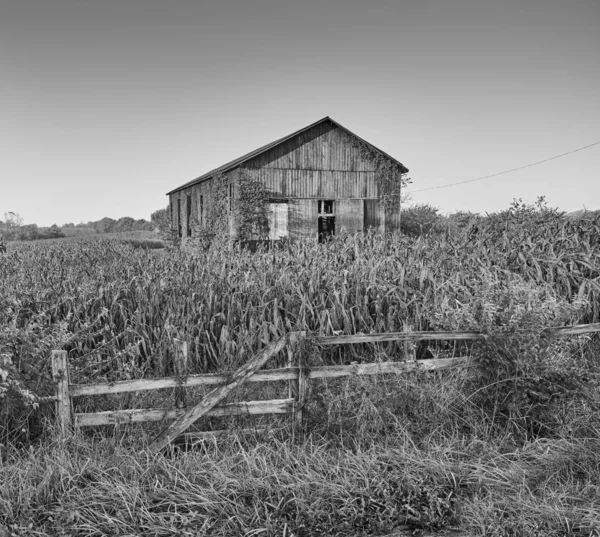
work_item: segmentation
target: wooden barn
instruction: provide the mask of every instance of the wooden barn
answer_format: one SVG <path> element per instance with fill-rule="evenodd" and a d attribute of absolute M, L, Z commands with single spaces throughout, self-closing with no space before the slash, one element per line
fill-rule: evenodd
<path fill-rule="evenodd" d="M 308 238 L 323 240 L 330 235 L 360 232 L 373 228 L 387 232 L 398 230 L 400 217 L 400 192 L 408 169 L 398 161 L 356 135 L 328 116 L 306 127 L 219 167 L 169 192 L 170 212 L 173 229 L 184 242 L 195 237 L 223 234 L 234 240 L 270 240 Z"/>

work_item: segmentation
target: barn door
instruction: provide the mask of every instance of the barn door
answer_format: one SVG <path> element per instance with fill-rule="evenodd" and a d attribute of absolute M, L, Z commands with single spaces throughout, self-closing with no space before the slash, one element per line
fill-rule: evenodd
<path fill-rule="evenodd" d="M 288 236 L 288 203 L 269 203 L 269 240 L 279 240 Z"/>
<path fill-rule="evenodd" d="M 337 227 L 339 234 L 353 234 L 357 232 L 362 232 L 364 227 L 364 215 L 363 200 L 359 199 L 341 199 L 336 203 L 338 204 L 337 215 Z"/>
<path fill-rule="evenodd" d="M 364 230 L 366 231 L 370 229 L 379 230 L 381 226 L 381 211 L 379 205 L 379 200 L 375 199 L 364 199 Z"/>

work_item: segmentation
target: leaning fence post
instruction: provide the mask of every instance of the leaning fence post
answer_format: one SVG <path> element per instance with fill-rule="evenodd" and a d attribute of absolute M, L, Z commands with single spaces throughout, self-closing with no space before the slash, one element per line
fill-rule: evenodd
<path fill-rule="evenodd" d="M 70 378 L 67 352 L 63 350 L 56 350 L 52 352 L 52 372 L 53 378 L 56 383 L 56 410 L 58 423 L 60 430 L 63 435 L 69 432 L 71 426 L 72 420 L 70 389 Z"/>
<path fill-rule="evenodd" d="M 188 347 L 187 342 L 178 339 L 174 339 L 175 348 L 174 369 L 175 376 L 177 376 L 180 383 L 183 384 L 187 373 Z M 184 408 L 187 406 L 186 397 L 186 391 L 185 387 L 181 386 L 175 389 L 175 408 Z"/>

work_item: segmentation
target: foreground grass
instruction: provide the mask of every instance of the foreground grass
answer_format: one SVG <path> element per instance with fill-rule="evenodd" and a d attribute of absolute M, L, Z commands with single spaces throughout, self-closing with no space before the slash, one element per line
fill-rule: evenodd
<path fill-rule="evenodd" d="M 220 535 L 311 536 L 384 535 L 401 528 L 423 528 L 436 529 L 459 527 L 470 535 L 600 535 L 600 439 L 536 440 L 516 449 L 509 436 L 488 440 L 432 437 L 424 448 L 415 446 L 408 435 L 398 432 L 371 445 L 339 442 L 313 437 L 302 440 L 241 438 L 235 434 L 195 450 L 152 456 L 138 443 L 134 449 L 112 439 L 94 440 L 80 436 L 32 448 L 27 453 L 5 452 L 0 475 L 0 520 L 15 535 L 65 534 L 78 535 Z"/>

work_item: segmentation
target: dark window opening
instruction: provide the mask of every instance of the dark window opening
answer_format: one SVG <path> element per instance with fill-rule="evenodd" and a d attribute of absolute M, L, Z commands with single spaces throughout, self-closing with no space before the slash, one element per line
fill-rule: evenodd
<path fill-rule="evenodd" d="M 321 214 L 334 214 L 334 200 L 319 200 L 318 203 L 318 213 Z"/>
<path fill-rule="evenodd" d="M 229 212 L 231 213 L 233 209 L 233 183 L 230 183 L 229 186 Z"/>
<path fill-rule="evenodd" d="M 318 238 L 319 242 L 325 242 L 329 238 L 335 234 L 335 216 L 322 216 L 318 218 Z"/>
<path fill-rule="evenodd" d="M 318 200 L 318 242 L 324 242 L 331 236 L 335 235 L 335 217 L 334 200 Z"/>
<path fill-rule="evenodd" d="M 204 204 L 203 195 L 200 195 L 200 202 L 199 215 L 200 225 L 203 226 L 204 224 Z"/>
<path fill-rule="evenodd" d="M 181 199 L 177 199 L 177 219 L 178 233 L 178 237 L 181 238 L 182 236 L 182 232 L 181 211 Z"/>
<path fill-rule="evenodd" d="M 187 195 L 186 210 L 186 231 L 187 237 L 191 237 L 192 235 L 192 226 L 191 222 L 192 208 L 192 197 L 191 195 Z"/>

